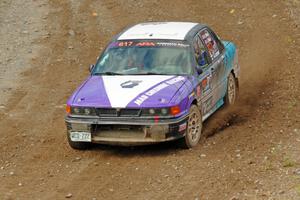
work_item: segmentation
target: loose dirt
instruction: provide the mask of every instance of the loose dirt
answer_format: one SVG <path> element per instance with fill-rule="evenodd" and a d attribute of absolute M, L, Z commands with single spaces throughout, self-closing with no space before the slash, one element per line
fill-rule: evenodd
<path fill-rule="evenodd" d="M 299 1 L 262 0 L 238 1 L 205 0 L 143 1 L 130 0 L 74 1 L 45 0 L 21 1 L 4 0 L 0 2 L 0 34 L 1 38 L 0 73 L 0 178 L 0 199 L 202 199 L 300 199 L 300 116 L 299 111 L 300 63 L 299 59 L 300 47 L 300 8 Z M 194 21 L 208 24 L 224 39 L 232 41 L 238 45 L 241 70 L 240 98 L 237 106 L 231 110 L 222 109 L 206 122 L 204 132 L 206 136 L 197 147 L 191 150 L 183 150 L 176 147 L 173 143 L 131 148 L 99 146 L 87 151 L 77 151 L 70 148 L 67 143 L 64 119 L 64 109 L 67 98 L 88 74 L 88 65 L 94 62 L 109 40 L 124 27 L 142 21 Z"/>

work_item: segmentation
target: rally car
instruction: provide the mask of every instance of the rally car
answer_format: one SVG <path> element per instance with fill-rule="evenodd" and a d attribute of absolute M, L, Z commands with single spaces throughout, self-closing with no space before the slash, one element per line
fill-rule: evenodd
<path fill-rule="evenodd" d="M 224 104 L 231 105 L 235 103 L 238 90 L 239 70 L 238 57 L 236 47 L 232 42 L 220 40 L 218 36 L 206 25 L 188 22 L 153 22 L 149 23 L 141 23 L 127 28 L 113 38 L 94 65 L 90 65 L 90 76 L 80 85 L 67 102 L 65 119 L 67 128 L 67 135 L 70 146 L 76 149 L 86 149 L 93 143 L 125 145 L 134 145 L 149 144 L 174 140 L 178 140 L 184 147 L 189 148 L 196 146 L 201 137 L 202 123 Z"/>

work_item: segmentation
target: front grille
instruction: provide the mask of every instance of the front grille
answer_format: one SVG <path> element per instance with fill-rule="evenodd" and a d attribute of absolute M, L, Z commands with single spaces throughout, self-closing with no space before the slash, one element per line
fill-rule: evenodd
<path fill-rule="evenodd" d="M 136 125 L 138 126 L 130 125 L 97 125 L 95 129 L 94 130 L 93 135 L 98 137 L 111 138 L 133 138 L 135 139 L 142 138 L 140 139 L 144 138 L 145 135 L 143 130 L 143 126 Z"/>
<path fill-rule="evenodd" d="M 117 116 L 117 111 L 116 109 L 104 108 L 101 108 L 97 109 L 97 114 L 100 116 Z"/>
<path fill-rule="evenodd" d="M 136 117 L 140 116 L 141 110 L 139 109 L 123 109 L 105 108 L 98 108 L 97 111 L 98 116 L 103 117 Z"/>
<path fill-rule="evenodd" d="M 139 116 L 141 111 L 140 109 L 121 109 L 120 112 L 120 116 Z"/>
<path fill-rule="evenodd" d="M 169 127 L 169 132 L 171 133 L 175 133 L 176 132 L 177 134 L 179 127 L 179 125 L 177 124 L 171 124 Z"/>

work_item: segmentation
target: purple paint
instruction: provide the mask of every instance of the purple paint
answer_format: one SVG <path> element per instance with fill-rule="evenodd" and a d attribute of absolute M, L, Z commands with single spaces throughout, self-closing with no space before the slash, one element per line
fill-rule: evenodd
<path fill-rule="evenodd" d="M 80 87 L 79 87 L 71 97 L 68 102 L 68 104 L 72 106 L 91 107 L 102 107 L 104 108 L 111 107 L 109 100 L 107 96 L 102 77 L 100 76 L 92 76 L 87 79 L 87 81 Z"/>

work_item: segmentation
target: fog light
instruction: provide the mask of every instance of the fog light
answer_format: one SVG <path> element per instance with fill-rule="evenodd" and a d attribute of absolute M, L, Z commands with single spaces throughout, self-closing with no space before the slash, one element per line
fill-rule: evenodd
<path fill-rule="evenodd" d="M 164 115 L 167 115 L 168 114 L 168 110 L 166 108 L 162 108 L 164 109 L 161 109 L 161 113 Z"/>

